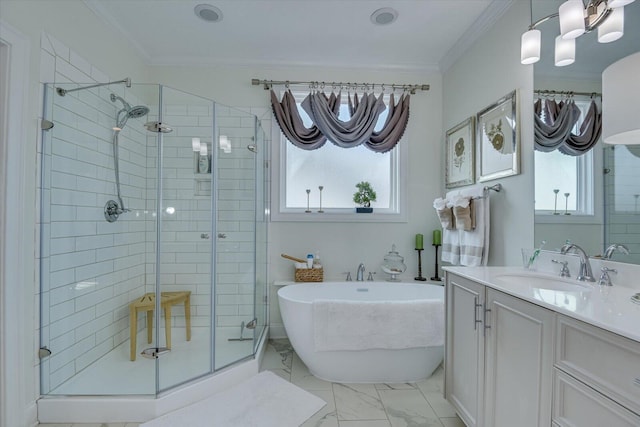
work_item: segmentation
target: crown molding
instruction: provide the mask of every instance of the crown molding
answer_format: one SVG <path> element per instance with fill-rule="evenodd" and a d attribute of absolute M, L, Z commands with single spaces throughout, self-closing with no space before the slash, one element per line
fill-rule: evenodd
<path fill-rule="evenodd" d="M 473 44 L 493 26 L 506 12 L 516 0 L 493 0 L 473 24 L 465 32 L 445 55 L 441 60 L 439 64 L 440 72 L 444 74 L 463 54 L 469 50 Z"/>
<path fill-rule="evenodd" d="M 404 64 L 400 63 L 390 64 L 357 63 L 353 62 L 347 64 L 343 62 L 330 63 L 325 61 L 280 61 L 270 60 L 238 59 L 230 59 L 199 57 L 164 57 L 160 59 L 147 60 L 146 63 L 151 66 L 181 66 L 242 67 L 281 68 L 285 67 L 308 68 L 357 69 L 368 70 L 410 72 L 417 72 L 440 73 L 440 69 L 438 65 L 426 64 Z"/>

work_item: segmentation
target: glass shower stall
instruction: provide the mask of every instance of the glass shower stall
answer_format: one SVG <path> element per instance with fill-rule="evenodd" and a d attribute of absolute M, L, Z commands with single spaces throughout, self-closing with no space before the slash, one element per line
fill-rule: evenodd
<path fill-rule="evenodd" d="M 253 357 L 266 325 L 266 245 L 265 136 L 255 115 L 158 84 L 113 84 L 88 88 L 75 84 L 57 84 L 45 86 L 44 128 L 40 150 L 40 215 L 41 391 L 42 395 L 153 395 Z"/>

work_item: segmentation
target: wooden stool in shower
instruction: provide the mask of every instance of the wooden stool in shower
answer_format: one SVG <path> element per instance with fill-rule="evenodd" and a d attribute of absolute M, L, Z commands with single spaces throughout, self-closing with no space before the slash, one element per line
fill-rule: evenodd
<path fill-rule="evenodd" d="M 130 314 L 130 361 L 136 361 L 137 331 L 137 324 L 138 312 L 142 311 L 146 311 L 147 331 L 147 337 L 148 343 L 152 343 L 153 313 L 156 305 L 155 298 L 155 293 L 146 293 L 145 295 L 135 300 L 129 304 Z M 190 291 L 167 291 L 161 293 L 161 307 L 164 312 L 165 320 L 165 331 L 167 348 L 171 349 L 171 306 L 177 304 L 184 303 L 186 323 L 186 338 L 189 342 L 191 338 Z"/>

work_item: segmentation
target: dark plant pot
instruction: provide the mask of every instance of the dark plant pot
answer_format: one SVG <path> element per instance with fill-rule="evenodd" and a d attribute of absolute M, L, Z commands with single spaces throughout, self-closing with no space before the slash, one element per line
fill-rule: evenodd
<path fill-rule="evenodd" d="M 371 213 L 373 212 L 373 208 L 371 207 L 356 207 L 356 213 Z"/>

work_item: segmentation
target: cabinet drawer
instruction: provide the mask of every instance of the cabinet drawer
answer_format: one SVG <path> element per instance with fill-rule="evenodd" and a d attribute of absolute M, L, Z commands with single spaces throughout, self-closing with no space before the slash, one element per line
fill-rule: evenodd
<path fill-rule="evenodd" d="M 636 427 L 640 425 L 640 417 L 578 381 L 570 376 L 555 368 L 554 380 L 553 426 L 572 427 L 576 426 L 585 427 Z"/>
<path fill-rule="evenodd" d="M 577 378 L 636 413 L 640 414 L 640 343 L 636 342 L 562 315 L 558 315 L 557 323 L 555 366 Z"/>

